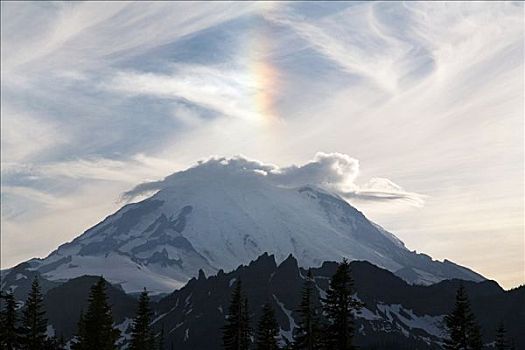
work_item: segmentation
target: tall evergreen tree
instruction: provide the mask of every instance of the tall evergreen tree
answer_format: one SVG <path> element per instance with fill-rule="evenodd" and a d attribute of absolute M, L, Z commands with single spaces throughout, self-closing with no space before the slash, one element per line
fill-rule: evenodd
<path fill-rule="evenodd" d="M 326 296 L 323 300 L 323 307 L 328 323 L 324 330 L 324 347 L 333 350 L 347 350 L 354 349 L 352 344 L 354 332 L 354 315 L 362 305 L 352 296 L 353 292 L 353 281 L 351 277 L 350 264 L 345 258 L 339 265 L 334 275 L 332 276 Z"/>
<path fill-rule="evenodd" d="M 20 348 L 19 338 L 20 338 L 17 322 L 16 301 L 12 292 L 0 293 L 0 349 L 11 350 L 15 350 Z"/>
<path fill-rule="evenodd" d="M 232 295 L 227 317 L 226 324 L 223 328 L 223 346 L 225 350 L 247 350 L 250 345 L 250 339 L 251 331 L 249 323 L 248 305 L 248 301 L 243 295 L 241 282 L 239 279 L 236 284 Z"/>
<path fill-rule="evenodd" d="M 261 317 L 259 321 L 258 326 L 256 337 L 256 350 L 275 350 L 279 349 L 278 340 L 280 329 L 275 317 L 274 311 L 269 302 L 263 306 L 262 313 Z"/>
<path fill-rule="evenodd" d="M 471 349 L 476 350 L 482 349 L 483 348 L 483 344 L 481 332 L 481 329 L 478 323 L 476 322 L 475 321 L 471 329 L 470 338 L 470 343 Z"/>
<path fill-rule="evenodd" d="M 510 349 L 510 345 L 507 339 L 506 332 L 506 330 L 503 323 L 501 321 L 496 331 L 496 333 L 495 346 L 496 350 L 508 350 Z"/>
<path fill-rule="evenodd" d="M 131 350 L 155 350 L 155 337 L 150 325 L 152 316 L 152 312 L 149 305 L 149 298 L 148 293 L 145 288 L 141 294 L 139 299 L 137 312 L 133 322 L 132 329 L 131 340 L 129 348 Z"/>
<path fill-rule="evenodd" d="M 47 321 L 45 318 L 45 312 L 43 309 L 43 298 L 37 276 L 35 277 L 32 283 L 31 289 L 27 298 L 22 315 L 22 328 L 21 345 L 24 350 L 40 350 L 49 345 L 46 341 Z"/>
<path fill-rule="evenodd" d="M 116 344 L 121 332 L 113 327 L 113 319 L 111 309 L 108 304 L 106 292 L 106 281 L 101 277 L 98 282 L 93 285 L 90 292 L 88 309 L 86 313 L 82 315 L 78 323 L 78 330 L 76 343 L 73 347 L 74 350 L 117 350 Z"/>
<path fill-rule="evenodd" d="M 320 327 L 319 316 L 316 308 L 315 297 L 315 283 L 311 271 L 309 269 L 306 280 L 304 283 L 301 302 L 298 309 L 299 317 L 298 327 L 294 335 L 293 348 L 299 350 L 315 350 L 320 349 L 321 345 L 320 338 Z"/>
<path fill-rule="evenodd" d="M 457 291 L 454 309 L 445 318 L 445 323 L 449 337 L 445 341 L 444 347 L 448 350 L 477 350 L 482 348 L 480 329 L 472 312 L 466 291 L 463 285 L 460 285 Z"/>
<path fill-rule="evenodd" d="M 250 325 L 249 307 L 248 302 L 248 297 L 243 297 L 244 301 L 242 310 L 241 315 L 242 324 L 241 340 L 240 344 L 242 349 L 249 349 L 252 341 L 252 335 L 253 331 Z"/>

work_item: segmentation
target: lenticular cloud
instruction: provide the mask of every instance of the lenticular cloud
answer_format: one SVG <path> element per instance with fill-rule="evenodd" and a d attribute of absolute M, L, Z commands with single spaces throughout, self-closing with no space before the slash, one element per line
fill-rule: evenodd
<path fill-rule="evenodd" d="M 221 157 L 212 157 L 208 159 L 199 161 L 196 165 L 186 170 L 173 173 L 162 180 L 142 183 L 131 190 L 123 194 L 123 199 L 130 200 L 136 197 L 168 188 L 184 173 L 196 171 L 214 173 L 218 171 L 223 174 L 256 176 L 277 186 L 296 187 L 311 185 L 319 187 L 348 199 L 353 199 L 379 201 L 404 201 L 415 206 L 423 206 L 423 195 L 406 191 L 400 186 L 388 179 L 376 177 L 371 179 L 362 185 L 358 185 L 357 180 L 359 173 L 359 161 L 345 154 L 337 153 L 328 153 L 318 152 L 312 160 L 302 165 L 294 165 L 283 167 L 265 163 L 242 156 L 236 156 L 231 158 Z"/>

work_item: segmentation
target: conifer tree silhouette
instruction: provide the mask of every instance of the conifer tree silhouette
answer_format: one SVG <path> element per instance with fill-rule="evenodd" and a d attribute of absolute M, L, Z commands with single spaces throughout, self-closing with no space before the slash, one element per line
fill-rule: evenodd
<path fill-rule="evenodd" d="M 324 330 L 324 347 L 328 349 L 337 350 L 349 350 L 354 349 L 353 345 L 354 327 L 354 314 L 359 311 L 362 305 L 358 300 L 353 297 L 353 281 L 351 277 L 350 264 L 345 258 L 339 265 L 335 273 L 332 277 L 326 294 L 326 298 L 323 299 L 323 307 L 328 323 Z"/>
<path fill-rule="evenodd" d="M 78 330 L 76 340 L 72 346 L 72 350 L 117 350 L 117 341 L 120 335 L 120 331 L 113 326 L 113 318 L 111 308 L 108 303 L 106 292 L 106 281 L 101 277 L 91 288 L 88 308 L 86 313 L 81 315 L 78 324 Z"/>
<path fill-rule="evenodd" d="M 278 340 L 280 329 L 275 317 L 274 311 L 269 303 L 266 303 L 263 307 L 261 317 L 259 321 L 258 326 L 256 337 L 256 350 L 275 350 L 279 349 Z"/>
<path fill-rule="evenodd" d="M 21 342 L 22 348 L 25 350 L 42 350 L 46 345 L 47 320 L 45 318 L 45 312 L 43 308 L 43 298 L 37 276 L 35 277 L 32 283 L 31 289 L 25 303 L 22 315 Z"/>
<path fill-rule="evenodd" d="M 250 339 L 251 331 L 249 323 L 248 302 L 242 292 L 242 284 L 239 279 L 235 285 L 232 295 L 231 302 L 228 311 L 227 322 L 223 329 L 223 346 L 225 350 L 248 350 L 250 343 Z"/>
<path fill-rule="evenodd" d="M 298 327 L 294 335 L 293 348 L 299 350 L 315 350 L 320 349 L 321 345 L 320 338 L 321 334 L 319 316 L 316 307 L 315 281 L 314 281 L 311 270 L 309 270 L 302 291 L 302 298 L 298 310 L 299 316 Z"/>
<path fill-rule="evenodd" d="M 12 292 L 3 292 L 5 293 L 0 292 L 0 348 L 7 350 L 16 350 L 20 348 L 20 334 L 19 329 L 17 326 L 17 322 L 16 301 Z"/>
<path fill-rule="evenodd" d="M 134 319 L 131 332 L 131 339 L 129 349 L 132 350 L 155 350 L 155 338 L 150 324 L 152 316 L 152 312 L 150 308 L 148 292 L 144 289 L 139 298 L 137 313 Z"/>
<path fill-rule="evenodd" d="M 448 333 L 448 337 L 445 341 L 444 347 L 448 350 L 477 350 L 482 348 L 480 328 L 476 321 L 475 317 L 471 310 L 470 303 L 464 286 L 461 284 L 457 291 L 454 308 L 445 318 L 445 323 Z"/>

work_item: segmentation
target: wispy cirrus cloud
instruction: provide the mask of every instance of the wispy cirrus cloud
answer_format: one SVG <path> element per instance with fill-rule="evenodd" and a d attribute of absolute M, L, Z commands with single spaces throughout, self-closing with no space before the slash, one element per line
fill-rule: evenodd
<path fill-rule="evenodd" d="M 138 2 L 130 3 L 64 3 L 2 2 L 2 208 L 16 214 L 2 220 L 2 265 L 12 264 L 30 256 L 44 254 L 118 207 L 119 195 L 132 187 L 192 166 L 195 161 L 216 153 L 229 159 L 240 153 L 276 163 L 295 179 L 314 180 L 315 173 L 334 177 L 338 172 L 326 172 L 334 158 L 320 160 L 310 159 L 319 150 L 349 154 L 359 160 L 358 178 L 346 181 L 345 198 L 374 220 L 399 235 L 409 247 L 423 250 L 437 258 L 449 258 L 511 285 L 522 278 L 515 267 L 523 264 L 522 234 L 523 228 L 523 4 L 510 2 L 396 3 L 309 2 L 243 3 Z M 270 125 L 258 122 L 262 111 L 253 104 L 262 94 L 281 119 Z M 336 163 L 351 178 L 353 161 Z M 24 238 L 24 232 L 38 233 L 38 245 Z M 475 239 L 479 246 L 476 252 L 464 253 Z M 61 226 L 53 222 L 67 216 L 67 223 Z M 489 262 L 479 261 L 477 256 L 492 256 Z M 296 169 L 285 164 L 301 164 Z"/>
<path fill-rule="evenodd" d="M 256 121 L 261 119 L 254 107 L 254 97 L 257 92 L 250 76 L 242 71 L 219 67 L 215 68 L 191 65 L 174 66 L 174 71 L 173 75 L 135 72 L 118 72 L 106 82 L 102 83 L 102 88 L 113 92 L 126 94 L 131 97 L 140 96 L 149 96 L 160 99 L 168 99 L 188 101 L 192 104 L 212 111 L 221 116 L 231 117 Z"/>
<path fill-rule="evenodd" d="M 4 46 L 2 53 L 2 73 L 37 73 L 42 70 L 76 71 L 86 69 L 99 69 L 140 54 L 146 51 L 244 15 L 248 15 L 261 6 L 255 3 L 234 4 L 230 3 L 211 3 L 194 6 L 190 3 L 176 2 L 150 5 L 143 3 L 110 2 L 102 5 L 94 3 L 77 3 L 2 4 L 3 12 L 11 14 L 2 18 L 2 42 Z"/>
<path fill-rule="evenodd" d="M 59 147 L 65 145 L 69 140 L 69 136 L 61 133 L 59 124 L 44 121 L 45 116 L 35 114 L 20 108 L 13 108 L 8 104 L 2 104 L 1 111 L 2 118 L 1 121 L 1 136 L 2 164 L 7 162 L 20 161 L 42 153 L 54 147 Z"/>

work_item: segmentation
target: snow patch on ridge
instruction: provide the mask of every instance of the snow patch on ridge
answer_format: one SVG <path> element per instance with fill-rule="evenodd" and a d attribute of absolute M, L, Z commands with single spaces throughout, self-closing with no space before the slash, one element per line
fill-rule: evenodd
<path fill-rule="evenodd" d="M 274 295 L 273 296 L 273 297 L 276 302 L 287 317 L 288 319 L 290 329 L 286 331 L 285 330 L 281 328 L 280 331 L 281 337 L 285 337 L 290 341 L 294 340 L 293 339 L 293 332 L 296 327 L 297 329 L 297 325 L 292 315 L 292 311 L 287 309 L 281 301 Z"/>
<path fill-rule="evenodd" d="M 439 338 L 443 337 L 443 324 L 444 316 L 428 316 L 430 315 L 419 316 L 415 315 L 412 310 L 403 308 L 402 305 L 396 304 L 390 305 L 378 304 L 377 307 L 387 318 L 391 322 L 397 320 L 404 324 L 407 327 L 411 329 L 417 328 L 422 330 L 429 334 Z"/>

